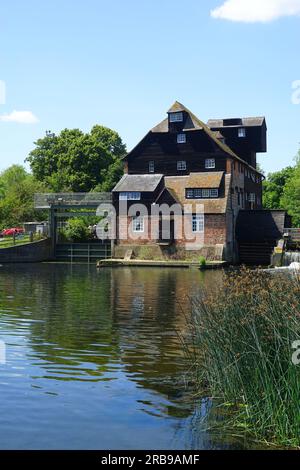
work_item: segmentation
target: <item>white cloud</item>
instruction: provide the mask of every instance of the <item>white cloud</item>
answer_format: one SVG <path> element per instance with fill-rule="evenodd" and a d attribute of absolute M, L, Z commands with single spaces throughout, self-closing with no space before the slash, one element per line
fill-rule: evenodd
<path fill-rule="evenodd" d="M 10 122 L 26 124 L 34 124 L 40 121 L 38 119 L 31 111 L 13 111 L 9 114 L 0 115 L 0 121 L 5 122 Z"/>
<path fill-rule="evenodd" d="M 282 17 L 293 16 L 300 16 L 300 0 L 226 0 L 223 4 L 211 11 L 211 17 L 218 19 L 222 19 L 239 22 L 245 22 L 249 23 L 260 22 L 267 23 Z"/>

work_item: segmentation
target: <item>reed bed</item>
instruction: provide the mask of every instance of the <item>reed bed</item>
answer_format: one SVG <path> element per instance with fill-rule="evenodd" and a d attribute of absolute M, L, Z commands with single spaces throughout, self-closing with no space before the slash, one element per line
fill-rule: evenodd
<path fill-rule="evenodd" d="M 300 365 L 295 364 L 300 356 L 293 347 L 294 342 L 300 339 L 300 280 L 294 276 L 279 275 L 273 276 L 261 271 L 250 271 L 243 268 L 240 272 L 224 273 L 224 287 L 216 292 L 204 292 L 202 297 L 194 302 L 192 321 L 192 331 L 194 342 L 193 364 L 198 385 L 203 393 L 204 389 L 217 403 L 221 403 L 230 409 L 230 421 L 233 428 L 249 432 L 259 440 L 283 446 L 300 447 Z"/>

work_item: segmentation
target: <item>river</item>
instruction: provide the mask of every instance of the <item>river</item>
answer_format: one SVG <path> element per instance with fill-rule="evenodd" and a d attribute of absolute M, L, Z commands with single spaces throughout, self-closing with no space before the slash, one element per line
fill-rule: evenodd
<path fill-rule="evenodd" d="M 182 337 L 186 337 L 191 310 L 190 299 L 195 296 L 205 287 L 215 286 L 220 280 L 221 273 L 216 271 L 201 272 L 195 269 L 125 268 L 96 270 L 95 266 L 58 264 L 6 265 L 0 268 L 0 340 L 6 345 L 6 362 L 0 365 L 0 449 L 214 449 L 241 446 L 213 436 L 202 418 L 206 415 L 209 403 L 197 396 L 189 380 L 189 366 L 182 344 Z"/>

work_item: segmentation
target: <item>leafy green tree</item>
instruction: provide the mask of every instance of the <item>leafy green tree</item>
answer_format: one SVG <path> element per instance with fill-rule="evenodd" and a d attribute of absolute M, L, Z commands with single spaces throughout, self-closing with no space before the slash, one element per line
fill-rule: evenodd
<path fill-rule="evenodd" d="M 71 242 L 79 243 L 81 242 L 85 242 L 92 238 L 92 236 L 91 232 L 88 227 L 87 222 L 87 221 L 82 218 L 73 218 L 68 221 L 63 231 L 63 235 L 65 239 Z"/>
<path fill-rule="evenodd" d="M 284 191 L 285 186 L 289 180 L 293 177 L 295 171 L 295 167 L 287 167 L 280 171 L 268 174 L 267 178 L 263 184 L 263 202 L 264 208 L 269 209 L 282 209 L 286 208 L 282 205 L 282 198 Z"/>
<path fill-rule="evenodd" d="M 46 188 L 43 184 L 35 180 L 34 176 L 27 172 L 23 166 L 19 165 L 13 165 L 0 174 L 0 228 L 4 228 L 21 224 L 26 221 L 39 220 L 45 219 L 45 214 L 35 210 L 34 207 L 34 194 L 37 192 L 45 192 Z"/>
<path fill-rule="evenodd" d="M 124 173 L 121 158 L 126 153 L 126 148 L 117 132 L 102 126 L 97 125 L 92 128 L 91 133 L 84 133 L 78 129 L 65 129 L 59 135 L 49 134 L 35 142 L 35 149 L 31 151 L 27 159 L 30 164 L 34 177 L 48 186 L 53 191 L 59 192 L 61 191 L 88 192 L 96 189 L 100 191 L 110 191 Z"/>
<path fill-rule="evenodd" d="M 291 178 L 287 182 L 284 188 L 283 194 L 281 200 L 281 205 L 286 208 L 288 212 L 292 217 L 293 225 L 296 227 L 300 227 L 300 151 L 297 159 L 297 163 L 293 174 Z"/>

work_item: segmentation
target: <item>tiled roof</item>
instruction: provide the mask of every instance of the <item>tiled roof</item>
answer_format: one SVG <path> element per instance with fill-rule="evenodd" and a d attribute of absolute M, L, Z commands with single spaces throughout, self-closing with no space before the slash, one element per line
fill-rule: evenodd
<path fill-rule="evenodd" d="M 154 192 L 163 178 L 163 175 L 159 174 L 134 175 L 133 175 L 125 174 L 115 187 L 112 192 Z"/>
<path fill-rule="evenodd" d="M 205 173 L 191 173 L 187 178 L 186 187 L 189 188 L 201 188 L 205 189 L 210 188 L 219 188 L 221 184 L 224 173 L 225 172 L 209 172 Z"/>
<path fill-rule="evenodd" d="M 241 126 L 248 127 L 258 127 L 262 126 L 265 121 L 265 117 L 245 117 L 247 118 L 235 119 L 212 119 L 208 121 L 207 125 L 211 128 L 241 127 Z M 241 121 L 237 124 L 233 124 L 227 126 L 226 121 Z"/>
<path fill-rule="evenodd" d="M 177 201 L 182 205 L 187 204 L 191 205 L 194 212 L 196 209 L 196 205 L 203 204 L 204 213 L 211 214 L 226 213 L 228 203 L 230 183 L 226 179 L 230 179 L 230 175 L 225 175 L 225 197 L 214 199 L 202 199 L 194 200 L 186 198 L 186 188 L 219 188 L 224 174 L 223 172 L 214 172 L 212 173 L 193 173 L 187 176 L 171 177 L 164 177 L 165 185 L 176 198 Z"/>

